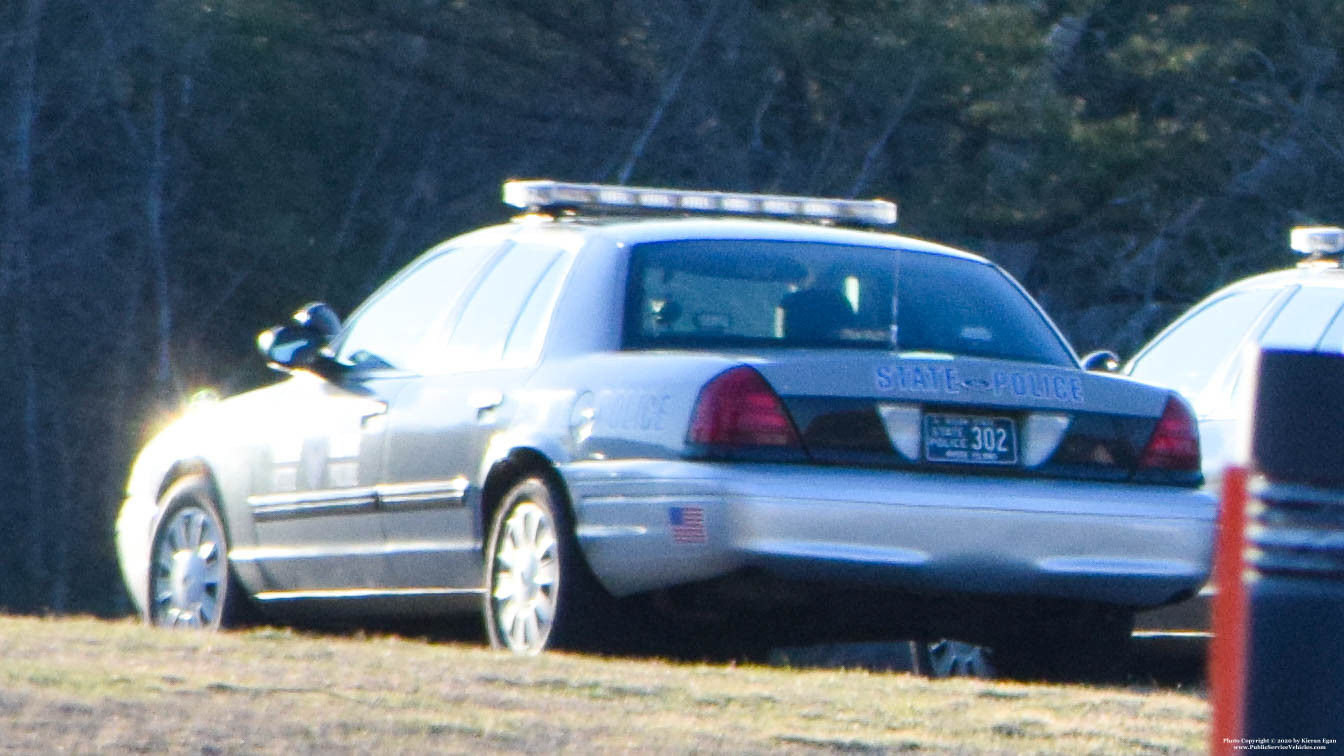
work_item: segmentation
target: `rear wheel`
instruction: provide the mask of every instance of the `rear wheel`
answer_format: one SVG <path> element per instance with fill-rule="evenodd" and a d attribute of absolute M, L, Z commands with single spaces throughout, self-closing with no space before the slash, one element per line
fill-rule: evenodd
<path fill-rule="evenodd" d="M 235 584 L 227 557 L 227 539 L 210 486 L 203 476 L 193 475 L 177 480 L 160 499 L 162 513 L 152 541 L 150 557 L 149 593 L 145 614 L 146 621 L 154 626 L 215 629 L 232 624 L 240 617 L 245 599 Z"/>
<path fill-rule="evenodd" d="M 552 647 L 581 648 L 596 645 L 605 603 L 612 602 L 583 561 L 561 493 L 546 479 L 535 477 L 523 480 L 506 493 L 491 523 L 485 558 L 486 588 L 483 607 L 490 646 L 523 654 L 535 654 Z"/>

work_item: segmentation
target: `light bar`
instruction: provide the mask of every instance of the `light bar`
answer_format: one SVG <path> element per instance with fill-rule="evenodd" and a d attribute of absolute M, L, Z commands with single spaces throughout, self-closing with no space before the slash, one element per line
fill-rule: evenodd
<path fill-rule="evenodd" d="M 1336 255 L 1344 251 L 1344 228 L 1336 227 L 1296 227 L 1290 231 L 1290 246 L 1296 252 L 1304 256 L 1313 258 Z"/>
<path fill-rule="evenodd" d="M 883 200 L 850 200 L 778 195 L 752 194 L 567 183 L 545 180 L 507 181 L 503 187 L 503 202 L 532 212 L 558 208 L 625 209 L 644 211 L 685 212 L 759 216 L 853 223 L 868 225 L 894 225 L 897 219 L 897 204 Z"/>

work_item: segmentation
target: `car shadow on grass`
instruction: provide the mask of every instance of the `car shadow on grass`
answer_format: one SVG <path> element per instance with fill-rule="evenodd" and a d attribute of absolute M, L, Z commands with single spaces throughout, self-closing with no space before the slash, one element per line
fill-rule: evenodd
<path fill-rule="evenodd" d="M 881 672 L 904 672 L 933 677 L 977 677 L 989 679 L 1009 679 L 1069 684 L 1112 685 L 1125 687 L 1198 691 L 1204 689 L 1206 669 L 1206 639 L 1184 638 L 1134 638 L 1126 658 L 1106 675 L 1086 677 L 1039 672 L 1008 675 L 994 668 L 992 650 L 979 648 L 986 658 L 972 663 L 961 662 L 940 665 L 935 661 L 931 667 L 926 644 L 909 641 L 823 644 L 772 649 L 767 662 L 772 665 L 799 668 L 850 668 Z M 960 654 L 965 655 L 973 648 L 970 644 L 961 644 Z"/>
<path fill-rule="evenodd" d="M 1046 673 L 1008 675 L 994 667 L 992 650 L 983 649 L 986 664 L 940 665 L 930 660 L 928 645 L 906 640 L 819 643 L 736 650 L 730 645 L 703 646 L 693 643 L 670 647 L 665 644 L 636 645 L 594 655 L 636 659 L 657 659 L 683 663 L 752 664 L 799 669 L 857 669 L 882 673 L 906 673 L 932 677 L 967 677 L 1113 686 L 1202 692 L 1205 685 L 1207 638 L 1163 637 L 1134 637 L 1127 658 L 1112 672 L 1098 679 Z M 382 634 L 421 639 L 427 642 L 485 646 L 486 638 L 480 618 L 466 616 L 427 620 L 409 620 L 385 622 L 301 623 L 292 627 L 299 631 L 348 636 Z M 965 654 L 972 644 L 961 644 L 960 654 Z"/>

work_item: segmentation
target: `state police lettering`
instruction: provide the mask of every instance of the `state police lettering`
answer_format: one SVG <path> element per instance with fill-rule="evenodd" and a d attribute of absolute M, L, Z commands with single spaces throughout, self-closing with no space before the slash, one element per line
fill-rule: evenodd
<path fill-rule="evenodd" d="M 943 365 L 896 365 L 879 367 L 876 371 L 876 379 L 877 389 L 885 391 L 896 390 L 904 392 L 930 392 L 956 394 L 962 390 L 963 384 L 956 367 Z"/>
<path fill-rule="evenodd" d="M 903 393 L 954 395 L 966 392 L 997 397 L 1027 398 L 1076 403 L 1083 403 L 1084 397 L 1082 376 L 1060 371 L 994 371 L 986 377 L 967 377 L 954 365 L 896 364 L 878 367 L 874 374 L 875 387 L 880 391 Z"/>
<path fill-rule="evenodd" d="M 1011 372 L 995 371 L 993 381 L 993 392 L 996 396 L 1009 395 L 1026 398 L 1052 399 L 1062 401 L 1083 402 L 1082 377 L 1046 372 Z"/>
<path fill-rule="evenodd" d="M 652 433 L 663 431 L 671 395 L 634 391 L 614 390 L 602 392 L 599 399 L 599 408 L 597 419 L 607 431 L 638 432 Z"/>

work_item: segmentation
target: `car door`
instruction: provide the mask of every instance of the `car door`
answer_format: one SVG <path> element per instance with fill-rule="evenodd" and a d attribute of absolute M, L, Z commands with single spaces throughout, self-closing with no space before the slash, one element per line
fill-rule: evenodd
<path fill-rule="evenodd" d="M 248 502 L 257 537 L 256 546 L 237 549 L 230 556 L 236 561 L 254 561 L 262 571 L 267 587 L 261 598 L 271 600 L 313 597 L 336 591 L 381 586 L 390 582 L 389 565 L 381 550 L 382 536 L 373 485 L 383 440 L 370 430 L 370 420 L 385 412 L 386 402 L 355 383 L 333 383 L 308 373 L 299 373 L 284 383 L 267 390 L 256 415 L 261 431 L 252 491 Z"/>
<path fill-rule="evenodd" d="M 476 591 L 482 583 L 481 527 L 475 504 L 480 494 L 482 458 L 493 437 L 506 427 L 517 408 L 517 394 L 534 368 L 549 316 L 573 255 L 555 247 L 531 243 L 511 246 L 464 299 L 462 311 L 451 329 L 444 328 L 441 344 L 428 346 L 421 356 L 425 374 L 397 396 L 386 417 L 387 439 L 383 473 L 379 487 L 382 522 L 394 573 L 405 588 Z"/>
<path fill-rule="evenodd" d="M 495 243 L 432 251 L 382 287 L 352 316 L 333 346 L 339 367 L 325 378 L 303 371 L 268 392 L 268 399 L 260 411 L 266 439 L 254 477 L 254 493 L 248 498 L 257 532 L 257 547 L 242 552 L 242 558 L 259 562 L 268 580 L 267 600 L 364 597 L 395 589 L 399 583 L 391 568 L 381 515 L 378 485 L 383 470 L 385 416 L 401 391 L 414 388 L 418 378 L 411 355 L 449 318 L 456 298 L 500 245 Z"/>

